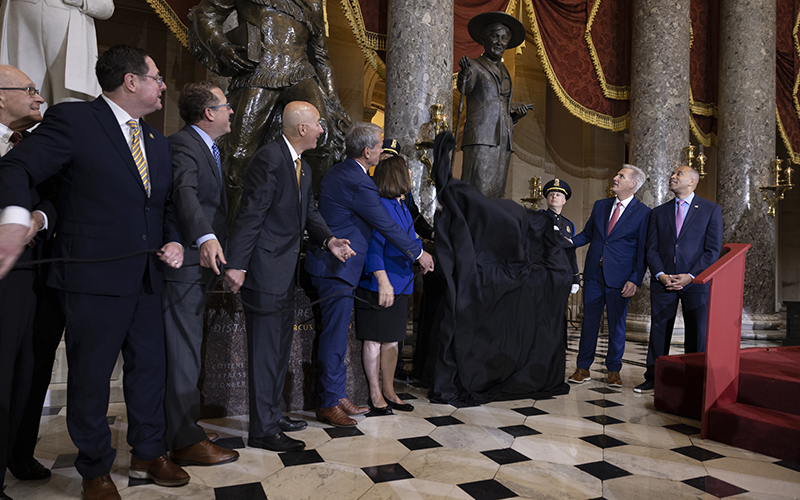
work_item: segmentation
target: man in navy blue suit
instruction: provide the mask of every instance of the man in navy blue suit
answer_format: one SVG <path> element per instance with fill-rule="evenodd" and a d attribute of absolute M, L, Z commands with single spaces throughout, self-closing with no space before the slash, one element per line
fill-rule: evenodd
<path fill-rule="evenodd" d="M 685 329 L 685 352 L 703 352 L 705 348 L 707 322 L 709 285 L 692 284 L 692 280 L 718 259 L 722 244 L 722 217 L 720 205 L 701 198 L 694 193 L 700 178 L 699 173 L 689 166 L 680 166 L 673 171 L 669 179 L 669 189 L 675 194 L 675 198 L 655 208 L 650 215 L 647 239 L 647 260 L 652 279 L 650 294 L 651 302 L 651 324 L 645 381 L 633 389 L 637 394 L 654 389 L 655 361 L 659 356 L 668 355 L 679 300 L 683 309 Z"/>
<path fill-rule="evenodd" d="M 172 182 L 170 142 L 140 118 L 161 108 L 161 95 L 166 87 L 154 62 L 143 49 L 119 45 L 109 49 L 97 60 L 96 71 L 103 94 L 92 102 L 64 103 L 50 107 L 36 132 L 0 161 L 0 279 L 14 263 L 24 243 L 19 234 L 25 231 L 31 203 L 30 187 L 59 172 L 62 176 L 58 211 L 61 225 L 53 256 L 98 262 L 56 264 L 51 269 L 48 284 L 57 290 L 66 317 L 68 374 L 67 427 L 79 453 L 74 465 L 83 478 L 83 495 L 87 500 L 121 498 L 109 474 L 116 456 L 107 419 L 110 377 L 121 350 L 124 358 L 124 390 L 128 416 L 127 442 L 132 446 L 129 474 L 132 478 L 149 478 L 164 486 L 179 486 L 189 482 L 189 475 L 167 458 L 164 441 L 165 342 L 161 309 L 162 262 L 176 269 L 182 265 L 183 252 L 173 214 L 169 225 L 164 218 L 172 214 L 168 203 Z M 158 248 L 158 255 L 145 252 Z"/>
<path fill-rule="evenodd" d="M 630 299 L 642 282 L 645 270 L 645 248 L 647 225 L 651 209 L 635 198 L 634 194 L 645 182 L 647 176 L 637 167 L 625 164 L 614 178 L 612 190 L 616 196 L 596 201 L 590 217 L 582 232 L 572 239 L 576 247 L 590 244 L 586 257 L 584 269 L 584 313 L 576 371 L 567 379 L 571 383 L 582 383 L 590 379 L 589 368 L 594 360 L 599 328 L 605 306 L 607 313 L 609 332 L 608 352 L 606 357 L 607 382 L 610 387 L 622 387 L 622 380 L 620 374 L 625 344 L 625 333 L 627 310 Z"/>
<path fill-rule="evenodd" d="M 371 123 L 357 123 L 348 131 L 345 142 L 347 159 L 331 168 L 320 181 L 319 210 L 331 231 L 340 238 L 348 239 L 355 256 L 343 262 L 322 248 L 321 243 L 310 245 L 306 258 L 306 268 L 320 296 L 323 328 L 319 341 L 316 390 L 317 396 L 317 420 L 346 428 L 358 423 L 348 416 L 366 413 L 368 408 L 355 406 L 346 395 L 346 368 L 344 362 L 347 346 L 347 337 L 354 301 L 353 291 L 361 277 L 373 227 L 411 261 L 418 260 L 424 273 L 433 269 L 433 259 L 428 253 L 421 250 L 416 242 L 393 221 L 381 204 L 378 189 L 368 174 L 368 169 L 378 163 L 382 148 L 382 128 Z"/>

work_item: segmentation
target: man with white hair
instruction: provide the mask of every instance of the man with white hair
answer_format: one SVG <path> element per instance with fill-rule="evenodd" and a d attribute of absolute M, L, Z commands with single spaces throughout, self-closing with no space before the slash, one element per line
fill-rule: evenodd
<path fill-rule="evenodd" d="M 609 387 L 623 387 L 620 373 L 625 344 L 625 326 L 629 301 L 641 284 L 645 271 L 645 247 L 650 209 L 633 196 L 646 180 L 645 174 L 637 167 L 625 164 L 613 179 L 612 191 L 617 196 L 596 201 L 589 220 L 581 233 L 573 237 L 573 243 L 578 247 L 589 244 L 584 267 L 584 316 L 577 360 L 577 370 L 569 377 L 568 382 L 579 384 L 591 379 L 589 369 L 594 359 L 599 328 L 605 306 L 607 313 L 609 332 L 608 352 L 606 357 L 607 379 Z"/>

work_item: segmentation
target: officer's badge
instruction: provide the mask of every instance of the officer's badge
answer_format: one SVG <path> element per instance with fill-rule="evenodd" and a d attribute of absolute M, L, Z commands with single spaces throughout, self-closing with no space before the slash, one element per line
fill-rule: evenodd
<path fill-rule="evenodd" d="M 556 178 L 554 180 L 554 186 L 556 187 L 560 187 L 560 179 Z"/>
<path fill-rule="evenodd" d="M 567 226 L 566 229 L 567 232 L 570 233 L 571 233 L 571 227 Z"/>

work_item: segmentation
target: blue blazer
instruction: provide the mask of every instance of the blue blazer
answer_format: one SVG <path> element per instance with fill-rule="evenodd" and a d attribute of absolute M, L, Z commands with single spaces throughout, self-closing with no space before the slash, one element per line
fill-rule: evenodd
<path fill-rule="evenodd" d="M 313 276 L 325 278 L 338 278 L 355 287 L 361 278 L 369 243 L 373 228 L 385 237 L 387 241 L 401 251 L 404 257 L 413 262 L 421 252 L 416 241 L 394 222 L 381 203 L 378 190 L 374 182 L 354 159 L 349 158 L 330 169 L 321 180 L 318 204 L 319 211 L 334 235 L 338 238 L 349 238 L 351 247 L 357 254 L 342 263 L 329 252 L 321 248 L 321 241 L 316 245 L 310 245 L 306 257 L 306 270 Z"/>
<path fill-rule="evenodd" d="M 653 282 L 657 273 L 677 274 L 688 273 L 696 277 L 717 260 L 721 252 L 723 228 L 721 209 L 719 205 L 695 195 L 685 217 L 680 236 L 677 236 L 675 217 L 676 203 L 675 198 L 653 209 L 650 216 L 647 240 L 647 260 Z M 702 293 L 708 291 L 708 285 L 695 285 L 690 283 L 682 290 Z"/>
<path fill-rule="evenodd" d="M 364 273 L 359 283 L 359 287 L 378 292 L 379 288 L 378 282 L 373 273 L 379 270 L 385 270 L 394 290 L 394 293 L 407 295 L 413 293 L 413 264 L 402 252 L 392 245 L 386 243 L 386 239 L 377 231 L 373 230 L 365 262 Z M 381 198 L 380 200 L 390 217 L 416 241 L 421 251 L 422 243 L 415 235 L 412 217 L 404 202 L 395 199 Z"/>
<path fill-rule="evenodd" d="M 151 182 L 151 196 L 147 196 L 127 142 L 108 104 L 100 97 L 91 102 L 63 103 L 49 107 L 42 122 L 33 134 L 0 160 L 0 207 L 15 205 L 31 209 L 30 188 L 61 171 L 63 178 L 59 195 L 59 228 L 53 256 L 80 259 L 100 259 L 124 255 L 143 250 L 160 248 L 168 241 L 180 241 L 179 223 L 171 200 L 172 168 L 170 143 L 163 135 L 142 120 L 141 127 Z M 63 291 L 101 295 L 130 295 L 138 292 L 146 272 L 154 292 L 160 291 L 162 280 L 162 265 L 155 254 L 144 254 L 120 260 L 85 264 L 52 265 L 47 285 Z"/>
<path fill-rule="evenodd" d="M 648 223 L 651 209 L 639 201 L 634 197 L 620 217 L 609 236 L 607 234 L 608 224 L 616 198 L 607 198 L 595 201 L 591 215 L 582 232 L 573 238 L 576 248 L 590 243 L 584 266 L 584 281 L 588 282 L 596 272 L 602 273 L 606 286 L 612 288 L 622 288 L 628 280 L 637 286 L 641 286 L 645 270 L 645 250 Z M 602 256 L 603 266 L 599 265 Z"/>

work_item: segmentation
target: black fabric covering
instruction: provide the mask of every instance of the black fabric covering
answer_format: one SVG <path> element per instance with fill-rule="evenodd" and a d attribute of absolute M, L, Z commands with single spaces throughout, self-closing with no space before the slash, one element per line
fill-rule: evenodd
<path fill-rule="evenodd" d="M 450 170 L 450 154 L 455 142 L 451 134 L 447 131 L 436 138 L 434 172 L 441 208 L 435 219 L 437 263 L 447 281 L 442 314 L 436 330 L 437 356 L 429 398 L 435 402 L 478 404 L 495 400 L 544 397 L 570 392 L 565 380 L 566 349 L 565 314 L 573 272 L 565 250 L 569 242 L 555 236 L 552 220 L 546 215 L 528 210 L 510 200 L 489 199 L 467 184 L 452 178 Z"/>

